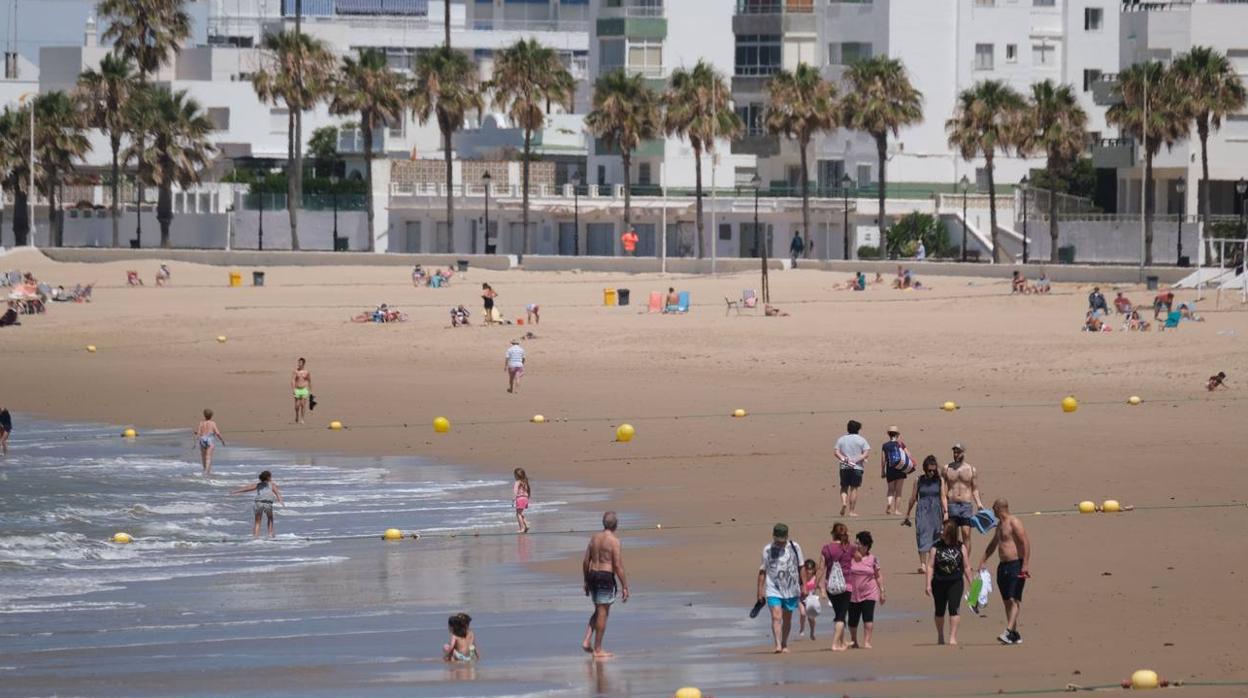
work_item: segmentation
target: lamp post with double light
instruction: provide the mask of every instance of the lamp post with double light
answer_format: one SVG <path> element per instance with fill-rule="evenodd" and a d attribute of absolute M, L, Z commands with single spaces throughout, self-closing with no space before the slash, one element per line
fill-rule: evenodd
<path fill-rule="evenodd" d="M 963 175 L 959 183 L 962 193 L 962 231 L 961 254 L 961 262 L 967 261 L 967 195 L 969 191 L 970 185 L 967 175 Z"/>
<path fill-rule="evenodd" d="M 1176 264 L 1183 267 L 1182 256 L 1183 249 L 1182 242 L 1182 226 L 1185 210 L 1185 203 L 1184 196 L 1186 189 L 1186 185 L 1184 181 L 1180 180 L 1175 184 L 1175 190 L 1178 195 L 1180 207 L 1176 225 Z"/>
<path fill-rule="evenodd" d="M 574 230 L 573 241 L 574 255 L 579 255 L 579 189 L 582 183 L 583 179 L 579 170 L 573 174 L 571 181 L 573 187 L 574 199 Z"/>
<path fill-rule="evenodd" d="M 1245 208 L 1248 207 L 1248 181 L 1241 177 L 1236 183 L 1235 188 L 1241 200 L 1240 223 L 1241 234 L 1244 234 L 1248 229 L 1245 228 Z"/>
<path fill-rule="evenodd" d="M 336 175 L 332 175 L 329 179 L 332 199 L 333 213 L 332 248 L 335 251 L 339 251 L 338 205 L 338 186 L 339 180 Z"/>
<path fill-rule="evenodd" d="M 1023 230 L 1022 235 L 1023 239 L 1022 258 L 1022 263 L 1025 265 L 1028 261 L 1028 198 L 1029 180 L 1027 175 L 1024 175 L 1020 181 L 1019 186 L 1021 192 L 1023 221 Z"/>
<path fill-rule="evenodd" d="M 482 174 L 482 180 L 484 191 L 484 225 L 483 242 L 484 248 L 488 254 L 490 250 L 489 238 L 490 240 L 489 211 L 489 198 L 492 178 L 488 170 Z"/>
<path fill-rule="evenodd" d="M 847 261 L 850 259 L 850 237 L 848 208 L 849 190 L 853 183 L 852 179 L 846 172 L 840 180 L 843 196 L 843 259 Z"/>

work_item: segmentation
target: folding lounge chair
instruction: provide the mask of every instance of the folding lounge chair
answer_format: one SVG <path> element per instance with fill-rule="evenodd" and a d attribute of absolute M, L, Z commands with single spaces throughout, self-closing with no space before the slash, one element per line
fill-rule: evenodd
<path fill-rule="evenodd" d="M 676 313 L 686 313 L 689 311 L 690 303 L 690 292 L 686 291 L 681 291 L 678 295 L 678 303 L 676 309 Z"/>
<path fill-rule="evenodd" d="M 1178 310 L 1173 310 L 1168 313 L 1163 326 L 1159 329 L 1163 330 L 1168 329 L 1177 329 L 1182 318 L 1182 313 Z"/>
<path fill-rule="evenodd" d="M 647 310 L 648 313 L 661 313 L 662 311 L 663 294 L 657 291 L 653 291 L 649 295 Z"/>

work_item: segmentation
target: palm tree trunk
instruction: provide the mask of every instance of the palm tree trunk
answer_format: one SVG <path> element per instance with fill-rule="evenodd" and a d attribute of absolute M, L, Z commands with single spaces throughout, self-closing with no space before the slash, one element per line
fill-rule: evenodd
<path fill-rule="evenodd" d="M 1002 261 L 1000 250 L 998 243 L 997 216 L 995 201 L 995 183 L 992 153 L 988 152 L 985 158 L 988 181 L 988 188 L 990 200 L 990 235 L 992 250 L 992 259 L 994 263 L 998 263 Z"/>
<path fill-rule="evenodd" d="M 448 0 L 444 5 L 445 10 L 444 15 L 444 28 L 445 38 L 444 36 L 445 45 L 448 51 L 451 49 L 451 2 Z"/>
<path fill-rule="evenodd" d="M 160 227 L 160 244 L 163 249 L 169 249 L 171 245 L 170 227 L 173 216 L 172 211 L 172 182 L 167 179 L 160 184 L 158 192 L 158 220 Z"/>
<path fill-rule="evenodd" d="M 1209 133 L 1208 118 L 1197 122 L 1199 139 L 1201 143 L 1201 154 L 1202 176 L 1198 193 L 1202 228 L 1206 233 L 1211 212 L 1209 182 L 1208 148 L 1207 144 Z M 1210 259 L 1210 244 L 1206 235 L 1205 240 L 1205 259 Z M 1200 267 L 1200 260 L 1198 255 L 1196 267 Z"/>
<path fill-rule="evenodd" d="M 886 238 L 885 227 L 885 216 L 886 194 L 885 188 L 886 178 L 886 163 L 887 133 L 875 135 L 879 174 L 877 192 L 878 213 L 877 211 L 879 236 L 881 247 L 885 245 Z"/>
<path fill-rule="evenodd" d="M 523 189 L 522 196 L 522 247 L 521 256 L 529 251 L 529 197 L 530 165 L 531 129 L 526 127 L 524 138 L 524 158 L 522 170 Z"/>
<path fill-rule="evenodd" d="M 697 258 L 701 260 L 704 256 L 704 229 L 702 180 L 701 163 L 701 148 L 699 143 L 693 146 L 695 161 L 695 211 L 697 238 Z"/>
<path fill-rule="evenodd" d="M 631 227 L 631 151 L 625 148 L 621 148 L 621 155 L 624 174 L 624 227 L 626 231 Z"/>
<path fill-rule="evenodd" d="M 808 153 L 809 137 L 804 137 L 799 140 L 801 176 L 802 214 L 802 226 L 803 250 L 809 249 L 810 237 L 809 190 L 808 161 Z"/>
<path fill-rule="evenodd" d="M 12 187 L 14 194 L 13 228 L 14 232 L 15 247 L 22 247 L 28 245 L 29 229 L 29 202 L 28 195 L 22 188 L 18 175 L 14 173 Z"/>
<path fill-rule="evenodd" d="M 288 157 L 287 180 L 287 206 L 291 237 L 291 250 L 299 250 L 297 228 L 297 209 L 296 204 L 297 198 L 298 164 L 295 150 L 296 136 L 296 111 L 288 106 Z"/>
<path fill-rule="evenodd" d="M 1145 228 L 1144 235 L 1144 266 L 1152 266 L 1153 227 L 1153 211 L 1149 204 L 1151 196 L 1149 196 L 1153 181 L 1153 153 L 1146 144 L 1145 178 L 1141 192 L 1144 211 L 1144 224 Z"/>
<path fill-rule="evenodd" d="M 120 138 L 113 135 L 110 141 L 112 159 L 111 163 L 112 191 L 111 214 L 112 224 L 112 246 L 116 248 L 120 247 L 120 228 L 119 207 L 120 185 L 120 165 L 119 160 Z"/>
<path fill-rule="evenodd" d="M 293 204 L 291 225 L 292 231 L 292 250 L 300 249 L 298 234 L 298 213 L 303 201 L 303 181 L 304 161 L 302 149 L 302 111 L 297 111 L 295 118 L 295 128 L 294 149 L 295 161 L 294 165 L 295 173 L 295 195 Z"/>
<path fill-rule="evenodd" d="M 448 244 L 453 252 L 454 244 L 454 238 L 453 182 L 452 135 L 449 130 L 443 130 L 445 170 L 447 192 L 446 193 L 446 219 Z"/>
<path fill-rule="evenodd" d="M 375 216 L 373 196 L 372 145 L 372 128 L 369 124 L 368 115 L 362 113 L 361 126 L 361 131 L 364 143 L 367 221 L 367 249 L 370 253 L 375 251 L 374 234 L 374 220 Z"/>

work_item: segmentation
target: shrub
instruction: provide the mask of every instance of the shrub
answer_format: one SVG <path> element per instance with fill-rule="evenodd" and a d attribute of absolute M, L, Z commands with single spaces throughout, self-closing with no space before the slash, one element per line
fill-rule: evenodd
<path fill-rule="evenodd" d="M 859 259 L 879 259 L 881 255 L 880 248 L 875 246 L 863 245 L 858 248 L 857 255 Z"/>
<path fill-rule="evenodd" d="M 916 254 L 919 239 L 923 241 L 928 257 L 946 256 L 951 246 L 947 229 L 944 223 L 930 215 L 916 212 L 905 215 L 885 231 L 886 248 L 890 257 L 910 257 Z"/>

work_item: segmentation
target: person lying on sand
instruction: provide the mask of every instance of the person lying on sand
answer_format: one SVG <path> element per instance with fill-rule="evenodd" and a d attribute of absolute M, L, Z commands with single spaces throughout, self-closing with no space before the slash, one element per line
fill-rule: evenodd
<path fill-rule="evenodd" d="M 1210 377 L 1207 384 L 1207 391 L 1213 391 L 1220 387 L 1228 387 L 1225 383 L 1226 373 L 1221 371 L 1218 373 Z"/>
<path fill-rule="evenodd" d="M 764 308 L 765 316 L 772 317 L 788 317 L 790 314 L 776 307 L 765 303 Z"/>

